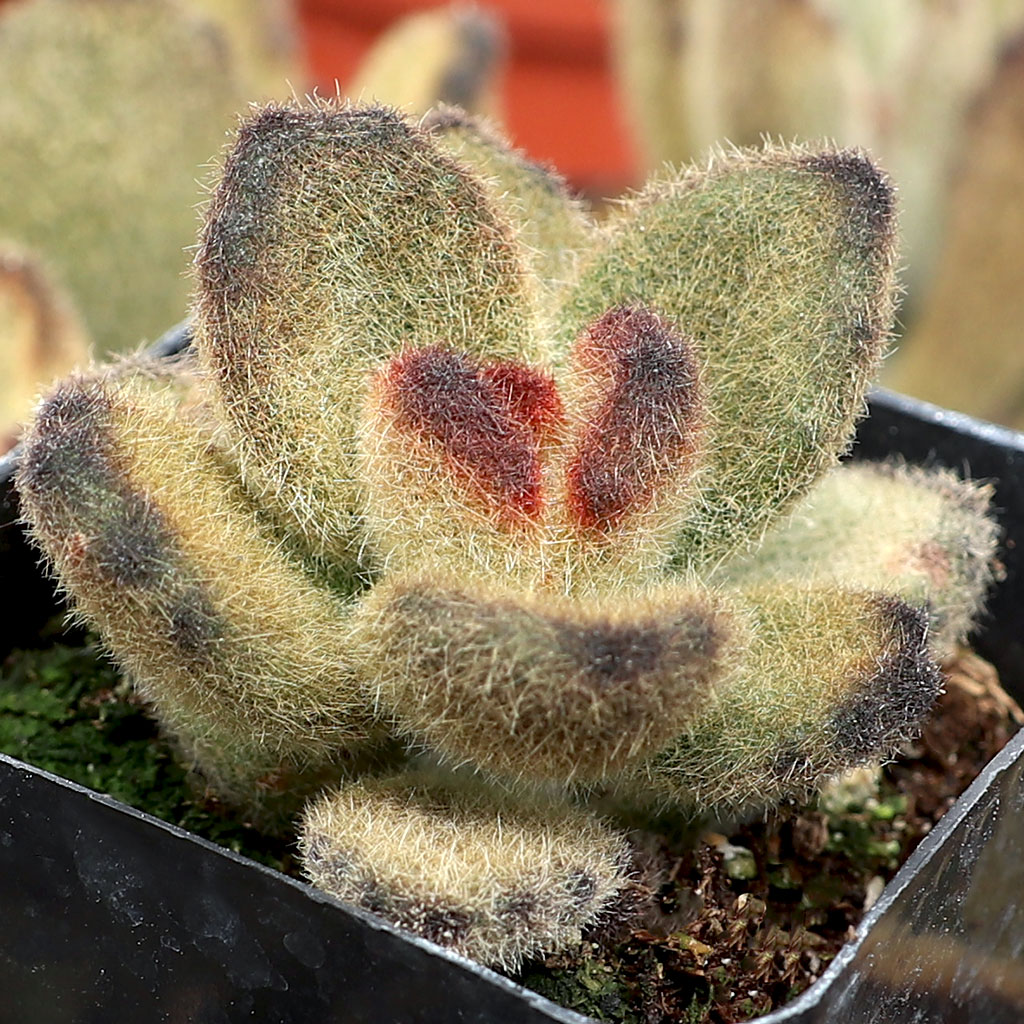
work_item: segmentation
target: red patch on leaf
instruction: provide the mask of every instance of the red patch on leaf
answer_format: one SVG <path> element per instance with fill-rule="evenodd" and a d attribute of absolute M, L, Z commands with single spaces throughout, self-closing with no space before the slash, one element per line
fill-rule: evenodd
<path fill-rule="evenodd" d="M 659 487 L 678 474 L 689 471 L 697 448 L 703 415 L 696 360 L 690 344 L 674 328 L 652 311 L 641 307 L 614 307 L 591 325 L 575 345 L 573 357 L 584 378 L 591 413 L 568 469 L 568 495 L 571 514 L 582 528 L 603 532 L 615 526 L 630 512 L 642 509 L 653 499 Z"/>
<path fill-rule="evenodd" d="M 497 363 L 482 367 L 466 356 L 437 346 L 406 352 L 391 361 L 384 373 L 384 388 L 395 417 L 395 426 L 439 448 L 450 469 L 471 481 L 499 510 L 514 519 L 538 517 L 542 507 L 539 439 L 561 415 L 561 407 L 552 381 L 541 373 L 515 363 Z"/>
<path fill-rule="evenodd" d="M 546 439 L 564 419 L 562 403 L 552 379 L 539 371 L 519 363 L 504 361 L 490 364 L 483 368 L 483 374 L 496 390 L 514 420 L 531 431 L 538 441 Z"/>

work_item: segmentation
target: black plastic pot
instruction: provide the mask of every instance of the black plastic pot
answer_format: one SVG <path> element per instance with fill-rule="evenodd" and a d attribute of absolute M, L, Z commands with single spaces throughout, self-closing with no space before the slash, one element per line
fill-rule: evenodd
<path fill-rule="evenodd" d="M 444 1022 L 586 1022 L 583 1018 L 480 968 L 283 876 L 107 798 L 0 755 L 0 1024 L 105 1024 L 111 1020 L 200 1024 L 251 1021 L 297 1024 Z M 986 1022 L 1016 1024 L 1024 1017 L 1024 732 L 993 761 L 908 860 L 822 979 L 788 1008 L 760 1019 L 763 1024 Z M 1024 633 L 1020 624 L 1024 550 L 1024 436 L 880 391 L 859 433 L 854 458 L 900 454 L 910 462 L 943 464 L 993 482 L 1003 527 L 1005 572 L 975 643 L 1018 699 L 1024 699 Z M 0 573 L 6 594 L 17 596 L 0 633 L 0 655 L 27 641 L 54 609 L 54 598 L 15 524 L 17 508 L 11 456 L 0 460 Z M 164 344 L 171 349 L 185 337 L 180 332 Z"/>

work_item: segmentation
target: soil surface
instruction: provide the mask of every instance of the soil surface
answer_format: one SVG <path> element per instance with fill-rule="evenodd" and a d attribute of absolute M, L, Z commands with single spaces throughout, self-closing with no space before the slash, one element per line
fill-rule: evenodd
<path fill-rule="evenodd" d="M 948 686 L 918 741 L 904 750 L 899 760 L 878 768 L 859 770 L 828 788 L 814 806 L 779 808 L 770 818 L 738 826 L 727 834 L 705 833 L 695 845 L 675 847 L 656 834 L 632 834 L 645 911 L 629 935 L 596 935 L 576 954 L 555 956 L 526 968 L 516 979 L 562 1004 L 601 1020 L 637 1024 L 722 1024 L 749 1020 L 784 1005 L 819 977 L 906 857 L 1024 721 L 1021 710 L 1000 686 L 993 667 L 967 651 L 947 666 Z"/>
<path fill-rule="evenodd" d="M 528 965 L 515 979 L 568 1007 L 605 1021 L 627 1024 L 715 1024 L 747 1020 L 781 1006 L 812 983 L 853 933 L 864 912 L 910 852 L 1024 720 L 1019 708 L 1001 689 L 992 667 L 966 652 L 950 665 L 946 692 L 918 742 L 884 768 L 862 770 L 833 785 L 814 806 L 781 808 L 768 818 L 685 841 L 649 832 L 632 833 L 637 879 L 633 894 L 638 910 L 630 929 L 614 934 L 596 931 L 579 950 Z M 12 653 L 0 666 L 0 750 L 114 797 L 294 876 L 299 876 L 292 838 L 266 838 L 193 787 L 137 698 L 92 646 L 56 644 L 45 650 Z"/>

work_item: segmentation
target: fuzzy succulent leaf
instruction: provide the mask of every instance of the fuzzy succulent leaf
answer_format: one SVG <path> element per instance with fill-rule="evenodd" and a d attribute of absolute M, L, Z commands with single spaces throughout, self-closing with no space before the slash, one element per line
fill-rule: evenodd
<path fill-rule="evenodd" d="M 218 457 L 181 415 L 176 398 L 163 386 L 134 377 L 120 380 L 96 376 L 67 379 L 44 403 L 26 440 L 17 483 L 35 539 L 53 564 L 79 615 L 96 625 L 143 697 L 153 704 L 165 727 L 219 792 L 240 802 L 258 803 L 261 777 L 275 777 L 302 792 L 302 772 L 320 772 L 370 739 L 375 730 L 370 702 L 352 669 L 344 626 L 346 605 L 303 575 L 263 527 Z"/>
<path fill-rule="evenodd" d="M 496 357 L 528 357 L 534 341 L 523 261 L 508 218 L 492 205 L 482 184 L 391 109 L 323 106 L 308 108 L 268 106 L 243 125 L 226 160 L 208 212 L 197 258 L 196 347 L 215 384 L 222 413 L 237 442 L 246 486 L 316 553 L 345 553 L 353 541 L 356 486 L 352 461 L 356 424 L 369 374 L 379 361 L 409 345 L 439 343 Z"/>
<path fill-rule="evenodd" d="M 963 639 L 980 612 L 986 590 L 992 581 L 999 528 L 989 516 L 992 487 L 961 481 L 952 471 L 926 470 L 894 464 L 851 463 L 839 467 L 820 482 L 795 511 L 792 519 L 771 532 L 754 555 L 726 564 L 716 579 L 729 587 L 770 583 L 830 582 L 897 595 L 912 605 L 929 608 L 931 648 L 943 656 Z"/>
<path fill-rule="evenodd" d="M 669 587 L 635 594 L 624 604 L 621 596 L 591 601 L 519 592 L 495 586 L 468 586 L 460 580 L 404 579 L 379 585 L 360 611 L 356 625 L 359 661 L 382 706 L 393 713 L 400 727 L 454 764 L 468 762 L 495 776 L 573 781 L 608 777 L 655 754 L 683 730 L 708 701 L 740 638 L 727 603 L 703 591 Z"/>
<path fill-rule="evenodd" d="M 471 575 L 530 574 L 540 572 L 541 520 L 546 502 L 542 438 L 557 426 L 563 414 L 552 379 L 517 362 L 481 363 L 440 346 L 406 351 L 390 361 L 374 378 L 358 441 L 365 522 L 379 558 L 394 572 L 424 563 L 448 562 L 462 565 Z"/>
<path fill-rule="evenodd" d="M 565 382 L 567 422 L 572 439 L 565 472 L 567 515 L 583 535 L 613 537 L 621 545 L 628 534 L 658 533 L 654 518 L 667 519 L 669 538 L 694 490 L 694 472 L 705 457 L 706 400 L 700 350 L 669 321 L 647 308 L 633 305 L 613 307 L 584 329 L 571 351 Z"/>
<path fill-rule="evenodd" d="M 789 583 L 740 589 L 734 598 L 745 610 L 747 649 L 715 689 L 715 697 L 668 748 L 640 769 L 640 786 L 651 786 L 693 812 L 748 810 L 806 794 L 846 769 L 889 754 L 913 734 L 941 691 L 942 677 L 927 648 L 928 615 L 889 595 L 822 584 L 796 585 Z"/>
<path fill-rule="evenodd" d="M 586 328 L 573 349 L 569 367 L 560 375 L 564 401 L 553 378 L 517 362 L 479 363 L 442 347 L 408 350 L 388 362 L 375 376 L 359 434 L 365 521 L 377 551 L 392 573 L 441 561 L 460 566 L 468 576 L 569 593 L 606 589 L 616 581 L 654 579 L 663 571 L 665 549 L 693 492 L 692 477 L 704 454 L 704 400 L 695 348 L 669 323 L 643 307 L 615 307 Z"/>
<path fill-rule="evenodd" d="M 886 345 L 893 313 L 895 237 L 893 188 L 865 156 L 856 152 L 767 148 L 762 152 L 741 151 L 718 154 L 707 168 L 653 181 L 608 227 L 606 240 L 583 268 L 563 307 L 559 343 L 567 349 L 581 323 L 592 322 L 612 304 L 642 303 L 688 331 L 702 356 L 708 412 L 708 463 L 672 554 L 678 566 L 705 567 L 758 540 L 767 526 L 797 501 L 845 449 Z"/>
<path fill-rule="evenodd" d="M 524 958 L 580 941 L 582 928 L 593 924 L 628 893 L 629 852 L 624 838 L 589 814 L 563 803 L 488 790 L 478 782 L 452 781 L 422 773 L 351 783 L 313 803 L 305 814 L 302 843 L 303 858 L 313 882 L 339 898 L 382 915 L 397 924 L 471 958 L 515 969 Z"/>
<path fill-rule="evenodd" d="M 541 314 L 549 317 L 554 314 L 561 289 L 573 279 L 578 261 L 596 239 L 596 225 L 581 203 L 571 197 L 564 181 L 553 169 L 536 163 L 517 150 L 484 122 L 451 107 L 443 107 L 425 116 L 422 124 L 452 156 L 474 169 L 512 217 L 539 291 L 537 298 Z"/>

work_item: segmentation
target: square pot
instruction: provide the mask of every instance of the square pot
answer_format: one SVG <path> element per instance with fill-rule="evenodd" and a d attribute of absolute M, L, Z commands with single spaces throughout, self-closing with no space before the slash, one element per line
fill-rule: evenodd
<path fill-rule="evenodd" d="M 0 756 L 0 993 L 19 1024 L 105 1024 L 113 1019 L 211 1024 L 239 1021 L 399 1024 L 461 1022 L 536 1024 L 587 1021 L 483 968 L 240 856 L 117 802 L 7 757 Z M 790 1006 L 759 1019 L 764 1024 L 825 1024 L 890 1024 L 972 1019 L 1004 1024 L 1024 1020 L 1024 731 L 992 761 L 911 856 L 820 980 Z M 975 639 L 976 649 L 997 667 L 1009 692 L 1024 701 L 1024 634 L 1019 623 L 1024 593 L 1024 436 L 887 392 L 874 393 L 852 457 L 900 455 L 912 463 L 945 465 L 995 483 L 1005 571 Z M 0 460 L 0 576 L 16 600 L 0 623 L 0 656 L 27 640 L 54 610 L 55 599 L 18 527 L 13 453 Z M 162 343 L 169 352 L 187 336 L 180 330 Z"/>

